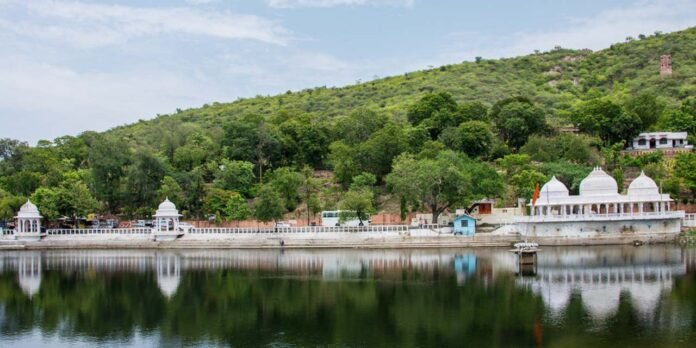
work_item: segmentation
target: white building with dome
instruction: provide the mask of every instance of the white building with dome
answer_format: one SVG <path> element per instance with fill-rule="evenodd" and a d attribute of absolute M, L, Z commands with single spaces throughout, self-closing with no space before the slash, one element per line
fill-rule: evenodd
<path fill-rule="evenodd" d="M 41 223 L 42 217 L 36 205 L 31 202 L 28 199 L 25 204 L 22 205 L 16 217 L 16 228 L 14 235 L 17 240 L 32 241 L 39 241 L 44 235 L 41 230 Z"/>
<path fill-rule="evenodd" d="M 154 222 L 153 233 L 155 240 L 160 241 L 174 240 L 183 235 L 185 233 L 180 229 L 179 222 L 179 218 L 181 217 L 174 203 L 167 198 L 159 205 L 154 217 Z"/>
<path fill-rule="evenodd" d="M 619 193 L 616 180 L 597 166 L 580 184 L 579 195 L 570 195 L 566 186 L 554 177 L 541 188 L 539 197 L 534 205 L 530 202 L 530 216 L 518 220 L 521 235 L 544 237 L 580 237 L 585 238 L 600 237 L 627 237 L 630 241 L 674 236 L 680 232 L 684 211 L 671 211 L 672 200 L 668 194 L 662 194 L 654 181 L 643 173 L 630 184 L 626 194 Z"/>

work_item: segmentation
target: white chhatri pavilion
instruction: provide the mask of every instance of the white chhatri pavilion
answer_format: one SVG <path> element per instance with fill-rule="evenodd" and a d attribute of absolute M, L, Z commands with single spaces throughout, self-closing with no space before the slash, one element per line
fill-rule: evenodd
<path fill-rule="evenodd" d="M 672 198 L 667 194 L 661 194 L 656 183 L 642 172 L 630 185 L 625 195 L 618 192 L 618 186 L 616 180 L 605 172 L 598 166 L 580 183 L 579 195 L 570 195 L 566 186 L 554 177 L 542 187 L 535 205 L 529 204 L 532 208 L 532 219 L 583 220 L 604 219 L 608 217 L 628 217 L 632 218 L 651 217 L 670 215 Z"/>
<path fill-rule="evenodd" d="M 41 221 L 42 217 L 39 212 L 38 207 L 28 200 L 24 205 L 22 205 L 16 217 L 17 223 L 15 231 L 15 238 L 19 240 L 23 240 L 36 241 L 40 239 L 42 235 L 41 232 Z"/>
<path fill-rule="evenodd" d="M 174 203 L 172 203 L 167 197 L 159 206 L 154 216 L 154 228 L 155 238 L 158 240 L 173 240 L 183 234 L 179 227 L 179 218 L 181 217 Z"/>

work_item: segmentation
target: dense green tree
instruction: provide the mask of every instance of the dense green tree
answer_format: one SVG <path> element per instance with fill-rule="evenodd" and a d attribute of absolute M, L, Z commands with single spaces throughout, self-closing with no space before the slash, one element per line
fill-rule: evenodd
<path fill-rule="evenodd" d="M 212 187 L 207 190 L 203 203 L 203 209 L 206 214 L 211 214 L 215 215 L 215 219 L 218 223 L 225 218 L 228 202 L 236 195 L 240 194 L 236 192 L 213 187 Z"/>
<path fill-rule="evenodd" d="M 251 197 L 252 189 L 255 180 L 254 171 L 254 166 L 252 163 L 245 161 L 239 161 L 223 159 L 220 163 L 219 169 L 216 174 L 215 185 L 217 187 L 225 190 L 238 192 L 242 194 L 246 197 Z"/>
<path fill-rule="evenodd" d="M 460 110 L 461 116 L 463 121 L 479 121 L 488 122 L 488 107 L 484 104 L 480 102 L 476 101 L 474 102 L 467 102 L 460 104 Z"/>
<path fill-rule="evenodd" d="M 183 207 L 183 203 L 185 202 L 185 195 L 183 190 L 177 181 L 173 177 L 169 176 L 164 176 L 157 191 L 158 196 L 159 200 L 164 200 L 166 197 L 178 207 Z"/>
<path fill-rule="evenodd" d="M 486 123 L 479 121 L 469 121 L 461 123 L 457 128 L 452 127 L 445 129 L 440 135 L 440 141 L 453 150 L 462 152 L 471 157 L 487 157 L 491 149 L 493 142 L 493 135 L 489 127 Z"/>
<path fill-rule="evenodd" d="M 648 92 L 643 92 L 636 96 L 629 98 L 625 105 L 626 112 L 633 114 L 640 122 L 640 130 L 647 130 L 656 123 L 664 111 L 665 109 L 665 104 L 654 95 Z"/>
<path fill-rule="evenodd" d="M 500 194 L 503 188 L 503 183 L 496 171 L 485 163 L 477 162 L 451 151 L 443 151 L 434 158 L 426 158 L 420 159 L 408 154 L 402 155 L 395 160 L 393 170 L 387 177 L 387 182 L 391 190 L 399 196 L 405 197 L 407 201 L 420 201 L 431 210 L 433 223 L 437 223 L 439 215 L 447 209 L 465 205 L 476 199 L 487 197 L 494 197 Z"/>
<path fill-rule="evenodd" d="M 252 214 L 251 210 L 246 200 L 242 195 L 236 193 L 231 195 L 228 199 L 224 208 L 224 218 L 229 221 L 242 221 L 248 219 Z"/>
<path fill-rule="evenodd" d="M 89 165 L 92 171 L 93 185 L 97 199 L 106 203 L 107 210 L 112 211 L 119 206 L 121 195 L 120 189 L 123 178 L 125 176 L 126 166 L 130 160 L 130 152 L 127 144 L 113 136 L 103 135 L 96 135 L 91 139 L 88 157 Z"/>
<path fill-rule="evenodd" d="M 536 185 L 539 184 L 540 186 L 545 184 L 548 180 L 547 176 L 533 169 L 526 169 L 512 176 L 510 183 L 511 183 L 518 198 L 524 198 L 527 200 L 531 198 L 534 192 Z"/>
<path fill-rule="evenodd" d="M 415 126 L 422 124 L 426 125 L 433 139 L 437 138 L 441 131 L 449 127 L 456 126 L 465 120 L 462 115 L 462 111 L 457 103 L 449 93 L 443 92 L 438 93 L 431 93 L 424 96 L 416 103 L 411 106 L 407 112 L 408 121 Z"/>
<path fill-rule="evenodd" d="M 56 191 L 56 206 L 59 213 L 63 215 L 73 217 L 76 222 L 78 217 L 84 217 L 91 213 L 95 212 L 100 206 L 96 198 L 92 195 L 87 186 L 80 176 L 78 172 L 69 172 L 64 175 L 64 180 Z M 75 227 L 78 227 L 76 223 Z"/>
<path fill-rule="evenodd" d="M 341 210 L 339 220 L 342 222 L 353 219 L 358 219 L 360 226 L 364 225 L 364 221 L 368 221 L 370 214 L 375 212 L 374 205 L 373 207 L 374 193 L 369 188 L 363 187 L 356 189 L 352 188 L 345 193 L 338 205 Z"/>
<path fill-rule="evenodd" d="M 358 152 L 355 148 L 342 141 L 336 141 L 330 145 L 329 162 L 333 170 L 336 181 L 346 187 L 352 182 L 352 178 L 360 172 L 360 166 Z"/>
<path fill-rule="evenodd" d="M 271 185 L 266 184 L 260 187 L 254 203 L 254 215 L 257 220 L 263 222 L 277 221 L 282 218 L 284 211 L 282 197 L 275 191 Z"/>
<path fill-rule="evenodd" d="M 531 159 L 529 155 L 525 154 L 511 154 L 496 160 L 496 164 L 505 171 L 508 179 L 510 179 L 515 175 L 525 170 L 532 168 L 531 163 Z"/>
<path fill-rule="evenodd" d="M 533 134 L 538 134 L 544 132 L 546 128 L 545 112 L 527 100 L 518 98 L 504 100 L 495 104 L 491 111 L 491 117 L 501 138 L 511 147 L 517 149 L 526 143 L 528 137 Z"/>
<path fill-rule="evenodd" d="M 359 175 L 355 176 L 350 186 L 350 189 L 355 190 L 366 189 L 370 189 L 376 184 L 377 180 L 375 176 L 370 173 L 364 172 Z"/>
<path fill-rule="evenodd" d="M 283 200 L 285 207 L 288 211 L 294 211 L 301 200 L 299 191 L 304 182 L 305 178 L 302 174 L 287 167 L 283 167 L 275 170 L 272 172 L 270 183 L 276 192 L 278 192 Z"/>
<path fill-rule="evenodd" d="M 359 145 L 358 153 L 359 157 L 360 169 L 372 173 L 379 179 L 383 178 L 391 169 L 391 164 L 394 158 L 400 154 L 408 150 L 408 144 L 404 135 L 404 128 L 394 123 L 389 123 L 383 128 L 374 133 L 367 141 Z"/>
<path fill-rule="evenodd" d="M 574 107 L 572 115 L 572 120 L 581 131 L 597 136 L 608 145 L 623 141 L 627 143 L 642 130 L 642 122 L 637 114 L 625 112 L 621 106 L 605 96 L 602 98 L 594 98 L 580 103 Z"/>
<path fill-rule="evenodd" d="M 279 127 L 281 135 L 280 137 L 285 157 L 291 159 L 292 163 L 297 166 L 308 165 L 317 168 L 322 166 L 329 151 L 329 142 L 328 129 L 317 118 L 310 115 L 303 115 L 291 119 L 282 123 Z"/>
<path fill-rule="evenodd" d="M 552 162 L 560 160 L 566 160 L 574 163 L 589 164 L 597 164 L 599 158 L 592 146 L 593 138 L 582 135 L 566 134 L 562 134 L 554 137 L 536 136 L 530 136 L 526 144 L 520 148 L 520 152 L 529 155 L 529 157 L 539 162 Z"/>
<path fill-rule="evenodd" d="M 263 177 L 263 169 L 273 165 L 281 161 L 281 145 L 277 130 L 270 124 L 266 123 L 263 117 L 255 115 L 248 115 L 235 119 L 224 126 L 224 137 L 222 141 L 227 159 L 253 162 L 258 170 L 258 177 L 261 181 Z"/>
<path fill-rule="evenodd" d="M 148 215 L 156 208 L 159 203 L 158 191 L 161 182 L 166 174 L 166 168 L 162 159 L 152 154 L 144 152 L 137 152 L 134 157 L 132 165 L 128 166 L 122 200 L 128 214 L 134 214 L 139 216 Z"/>
<path fill-rule="evenodd" d="M 351 113 L 347 116 L 337 119 L 335 127 L 335 132 L 339 139 L 350 145 L 355 145 L 363 142 L 370 138 L 371 135 L 383 127 L 387 123 L 388 117 L 384 114 L 370 109 L 362 108 Z"/>
<path fill-rule="evenodd" d="M 4 190 L 0 188 L 0 219 L 6 220 L 8 219 L 12 219 L 23 203 L 24 204 L 26 201 L 26 197 L 11 194 L 11 193 Z"/>
<path fill-rule="evenodd" d="M 44 187 L 40 187 L 29 198 L 33 203 L 39 207 L 41 215 L 46 219 L 50 220 L 54 220 L 62 216 L 59 210 L 59 194 L 56 190 L 49 188 Z"/>
<path fill-rule="evenodd" d="M 674 170 L 675 175 L 683 180 L 686 187 L 687 187 L 693 192 L 691 193 L 696 193 L 696 153 L 691 152 L 687 153 L 679 154 L 676 158 Z"/>
<path fill-rule="evenodd" d="M 200 133 L 196 133 L 191 135 L 185 145 L 182 146 L 175 149 L 173 153 L 173 164 L 180 170 L 188 171 L 206 162 L 210 155 L 211 156 L 214 151 L 214 146 L 212 140 L 208 137 Z"/>

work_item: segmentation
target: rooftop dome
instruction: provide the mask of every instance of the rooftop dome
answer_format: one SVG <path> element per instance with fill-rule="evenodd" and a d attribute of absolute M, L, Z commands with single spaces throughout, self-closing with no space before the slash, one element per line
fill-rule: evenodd
<path fill-rule="evenodd" d="M 639 177 L 632 181 L 628 189 L 628 195 L 632 196 L 636 196 L 655 195 L 659 195 L 659 190 L 655 182 L 642 171 Z"/>
<path fill-rule="evenodd" d="M 569 191 L 565 185 L 561 182 L 553 175 L 552 179 L 543 186 L 540 191 L 540 196 L 544 199 L 548 198 L 552 198 L 569 197 Z"/>
<path fill-rule="evenodd" d="M 156 212 L 155 216 L 179 216 L 178 211 L 174 203 L 173 203 L 166 198 L 159 206 L 157 211 Z"/>
<path fill-rule="evenodd" d="M 34 205 L 30 200 L 26 200 L 28 201 L 23 205 L 21 207 L 18 213 L 17 217 L 20 218 L 41 218 L 41 216 L 38 209 L 36 205 Z"/>
<path fill-rule="evenodd" d="M 581 196 L 615 195 L 618 194 L 618 186 L 616 180 L 605 172 L 599 167 L 595 167 L 591 173 L 581 182 L 579 191 Z"/>

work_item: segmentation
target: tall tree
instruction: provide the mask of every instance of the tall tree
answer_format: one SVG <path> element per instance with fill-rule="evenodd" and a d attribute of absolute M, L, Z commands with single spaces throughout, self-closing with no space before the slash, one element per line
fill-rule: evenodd
<path fill-rule="evenodd" d="M 448 209 L 461 205 L 467 205 L 471 200 L 500 195 L 503 189 L 503 183 L 496 171 L 485 163 L 477 162 L 451 151 L 443 151 L 434 158 L 428 158 L 418 159 L 408 154 L 402 155 L 395 160 L 392 173 L 387 176 L 387 183 L 393 192 L 403 197 L 408 201 L 416 201 L 421 202 L 431 210 L 433 223 L 437 223 L 439 215 Z"/>
<path fill-rule="evenodd" d="M 233 194 L 228 198 L 224 209 L 225 219 L 231 221 L 240 221 L 245 220 L 251 216 L 251 211 L 249 207 L 245 198 L 239 194 Z"/>
<path fill-rule="evenodd" d="M 302 174 L 287 167 L 283 167 L 272 172 L 270 183 L 275 191 L 279 193 L 285 204 L 285 208 L 289 211 L 294 211 L 299 203 L 300 201 L 299 190 L 306 178 Z"/>
<path fill-rule="evenodd" d="M 528 137 L 532 134 L 536 134 L 544 132 L 546 128 L 545 114 L 543 110 L 537 107 L 530 101 L 523 98 L 512 98 L 501 101 L 495 104 L 491 111 L 491 118 L 494 122 L 497 130 L 503 140 L 511 147 L 517 149 L 526 143 Z"/>
<path fill-rule="evenodd" d="M 282 218 L 283 212 L 284 212 L 282 200 L 280 196 L 270 185 L 266 184 L 267 185 L 262 185 L 258 192 L 254 206 L 254 215 L 258 221 L 265 222 L 276 221 Z"/>
<path fill-rule="evenodd" d="M 118 205 L 121 197 L 120 192 L 120 188 L 122 180 L 125 174 L 125 166 L 130 162 L 130 152 L 127 144 L 121 140 L 111 136 L 103 135 L 94 135 L 90 143 L 88 158 L 90 168 L 92 172 L 93 184 L 96 196 L 100 200 L 104 201 L 108 210 L 113 212 Z"/>
<path fill-rule="evenodd" d="M 246 197 L 250 197 L 252 188 L 255 181 L 255 177 L 253 172 L 254 166 L 252 163 L 245 161 L 232 161 L 224 159 L 220 162 L 219 169 L 216 174 L 215 186 L 226 190 L 239 192 Z"/>

